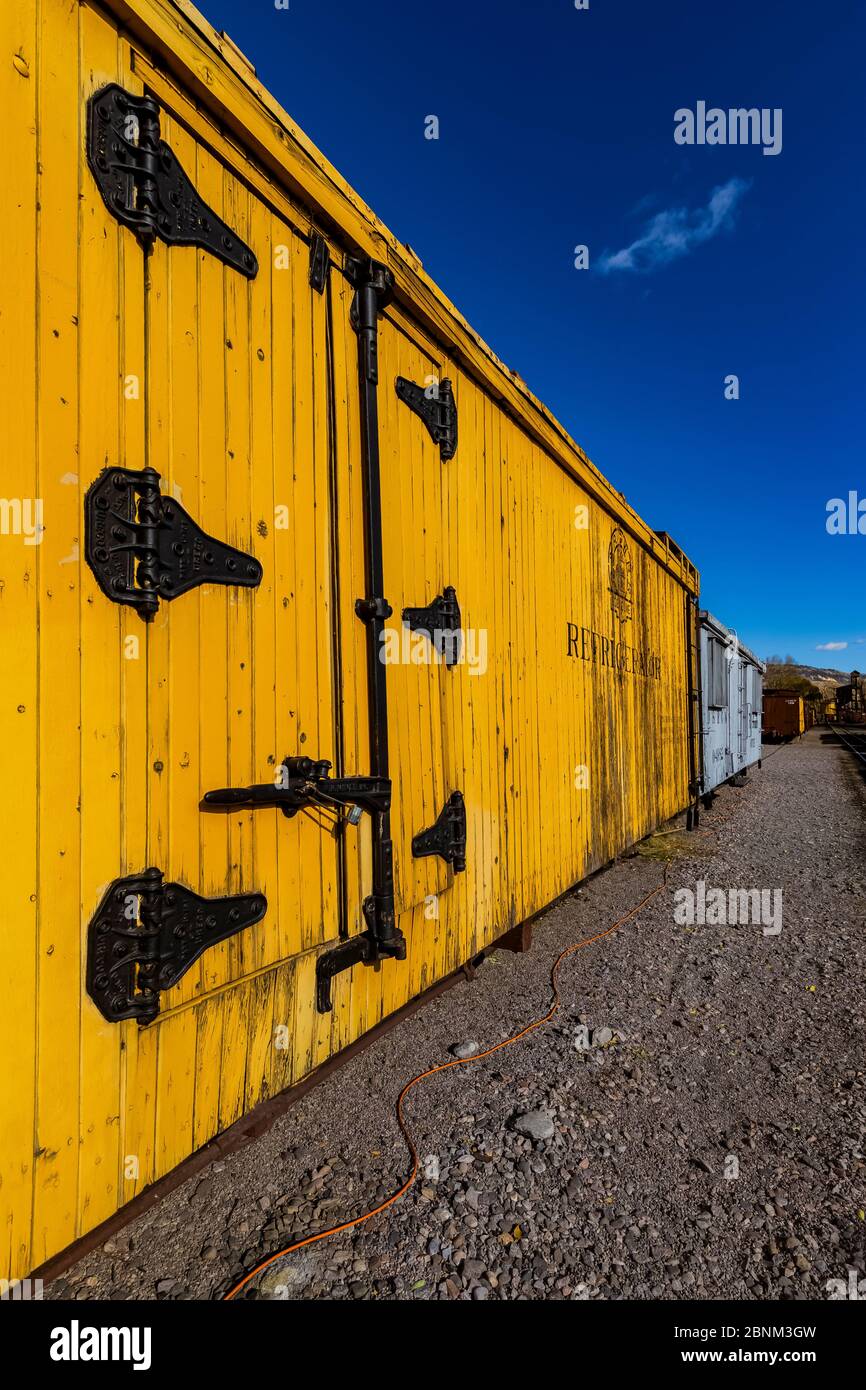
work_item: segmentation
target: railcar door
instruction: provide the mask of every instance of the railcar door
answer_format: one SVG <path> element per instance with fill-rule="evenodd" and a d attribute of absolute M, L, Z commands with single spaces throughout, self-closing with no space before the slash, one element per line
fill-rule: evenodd
<path fill-rule="evenodd" d="M 181 503 L 206 533 L 239 552 L 227 560 L 219 583 L 206 583 L 162 604 L 146 629 L 146 706 L 147 860 L 207 898 L 258 894 L 267 904 L 262 916 L 206 950 L 163 1001 L 155 1036 L 135 1031 L 127 1046 L 137 1065 L 155 1069 L 157 1167 L 165 1169 L 316 1061 L 314 965 L 318 949 L 340 933 L 340 845 L 333 815 L 304 810 L 288 819 L 275 804 L 201 803 L 207 794 L 285 783 L 284 759 L 304 757 L 337 766 L 337 638 L 334 575 L 327 293 L 311 284 L 311 248 L 288 208 L 207 120 L 141 59 L 135 67 L 158 106 L 160 138 L 191 182 L 190 218 L 207 229 L 205 245 L 186 247 L 155 237 L 145 263 L 145 463 L 160 474 L 162 495 Z M 201 576 L 207 579 L 221 552 L 205 543 Z"/>
<path fill-rule="evenodd" d="M 8 51 L 40 55 L 28 73 L 6 78 L 22 172 L 21 214 L 13 226 L 22 264 L 40 262 L 42 308 L 17 298 L 21 343 L 36 323 L 36 352 L 4 360 L 20 420 L 21 496 L 43 499 L 46 524 L 36 572 L 29 549 L 4 547 L 0 578 L 21 617 L 19 662 L 0 678 L 4 709 L 23 711 L 4 732 L 11 757 L 21 759 L 16 806 L 4 819 L 11 896 L 3 973 L 19 982 L 5 1057 L 14 1081 L 3 1101 L 0 1202 L 5 1244 L 0 1276 L 20 1275 L 89 1229 L 255 1104 L 306 1071 L 331 1049 L 330 1021 L 320 1026 L 315 1006 L 316 957 L 324 942 L 340 937 L 340 856 L 360 853 L 361 828 L 333 835 L 333 816 L 284 818 L 276 807 L 201 806 L 207 791 L 271 784 L 287 754 L 339 763 L 328 284 L 311 285 L 310 226 L 199 110 L 121 38 L 113 21 L 90 5 L 68 6 L 34 50 L 25 6 L 4 17 Z M 354 722 L 352 684 L 339 716 Z"/>
<path fill-rule="evenodd" d="M 744 767 L 748 760 L 749 736 L 750 727 L 749 680 L 750 667 L 741 657 L 738 661 L 737 708 L 738 736 L 738 764 L 740 768 Z"/>

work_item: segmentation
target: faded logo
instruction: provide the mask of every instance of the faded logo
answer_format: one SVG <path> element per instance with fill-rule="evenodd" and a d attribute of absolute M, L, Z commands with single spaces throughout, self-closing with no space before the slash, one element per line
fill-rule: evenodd
<path fill-rule="evenodd" d="M 627 540 L 621 528 L 616 528 L 611 538 L 608 555 L 609 583 L 612 612 L 615 620 L 623 624 L 631 619 L 633 611 L 633 590 L 632 563 Z"/>

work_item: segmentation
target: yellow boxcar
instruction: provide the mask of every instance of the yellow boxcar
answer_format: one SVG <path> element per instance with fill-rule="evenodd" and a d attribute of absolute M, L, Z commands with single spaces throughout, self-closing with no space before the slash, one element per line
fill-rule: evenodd
<path fill-rule="evenodd" d="M 0 520 L 0 727 L 5 751 L 0 1128 L 0 1277 L 18 1277 L 69 1245 L 266 1098 L 286 1089 L 695 798 L 695 569 L 673 543 L 641 521 L 519 379 L 496 359 L 422 270 L 257 82 L 253 68 L 183 0 L 17 0 L 0 11 L 0 67 L 7 165 L 0 196 L 6 267 L 0 298 L 0 386 L 6 438 Z"/>

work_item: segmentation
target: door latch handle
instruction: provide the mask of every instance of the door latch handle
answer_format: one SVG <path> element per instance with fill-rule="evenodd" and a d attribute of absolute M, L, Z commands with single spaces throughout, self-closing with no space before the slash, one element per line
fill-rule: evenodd
<path fill-rule="evenodd" d="M 314 760 L 308 757 L 286 757 L 272 782 L 244 787 L 218 789 L 204 793 L 204 806 L 226 809 L 238 807 L 278 807 L 287 818 L 292 818 L 301 810 L 314 805 L 328 810 L 349 808 L 348 820 L 356 825 L 364 812 L 373 815 L 390 810 L 392 788 L 390 779 L 362 776 L 330 777 L 331 762 Z"/>

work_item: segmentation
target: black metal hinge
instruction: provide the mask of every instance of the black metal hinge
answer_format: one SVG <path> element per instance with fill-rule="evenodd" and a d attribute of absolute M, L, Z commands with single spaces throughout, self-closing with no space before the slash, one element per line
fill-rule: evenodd
<path fill-rule="evenodd" d="M 398 397 L 422 419 L 435 443 L 439 445 L 443 463 L 453 458 L 457 450 L 458 438 L 458 414 L 451 381 L 447 379 L 425 388 L 398 375 L 395 385 Z"/>
<path fill-rule="evenodd" d="M 111 884 L 88 928 L 87 992 L 104 1017 L 111 1022 L 134 1018 L 142 1025 L 149 1023 L 159 1014 L 159 993 L 174 986 L 192 965 L 210 946 L 225 940 L 265 917 L 267 901 L 261 893 L 206 899 L 177 883 L 164 883 L 161 870 L 149 867 L 141 874 L 117 879 Z"/>
<path fill-rule="evenodd" d="M 444 660 L 446 667 L 451 668 L 459 663 L 462 649 L 461 615 L 455 589 L 451 586 L 446 586 L 443 592 L 426 607 L 407 607 L 402 610 L 402 620 L 411 630 L 425 632 L 436 650 Z"/>
<path fill-rule="evenodd" d="M 160 598 L 170 601 L 199 584 L 210 583 L 256 587 L 264 574 L 260 562 L 253 557 L 207 535 L 175 500 L 160 495 L 160 475 L 150 467 L 140 471 L 118 468 L 104 470 L 88 490 L 85 499 L 85 557 L 103 592 L 114 602 L 133 606 L 146 619 L 157 611 Z"/>
<path fill-rule="evenodd" d="M 466 845 L 467 829 L 464 797 L 459 790 L 450 795 L 434 825 L 412 837 L 412 852 L 414 857 L 438 856 L 451 865 L 456 874 L 466 870 Z"/>
<path fill-rule="evenodd" d="M 312 235 L 310 246 L 309 284 L 319 294 L 323 293 L 326 285 L 330 266 L 330 252 L 327 241 L 317 232 Z"/>
<path fill-rule="evenodd" d="M 308 757 L 289 757 L 283 761 L 273 782 L 241 788 L 226 788 L 205 793 L 203 801 L 206 806 L 227 809 L 238 807 L 279 807 L 287 818 L 295 817 L 299 811 L 312 805 L 328 810 L 351 808 L 348 819 L 355 825 L 363 812 L 373 815 L 389 810 L 391 799 L 391 782 L 387 779 L 365 776 L 333 778 L 329 775 L 331 764 L 326 761 L 315 761 Z"/>
<path fill-rule="evenodd" d="M 201 247 L 250 279 L 258 273 L 258 260 L 248 245 L 201 199 L 168 144 L 160 138 L 160 113 L 158 103 L 150 96 L 136 96 L 116 84 L 108 84 L 93 95 L 88 101 L 87 160 L 106 205 L 114 217 L 135 232 L 146 248 L 158 237 L 169 245 L 188 245 Z"/>

